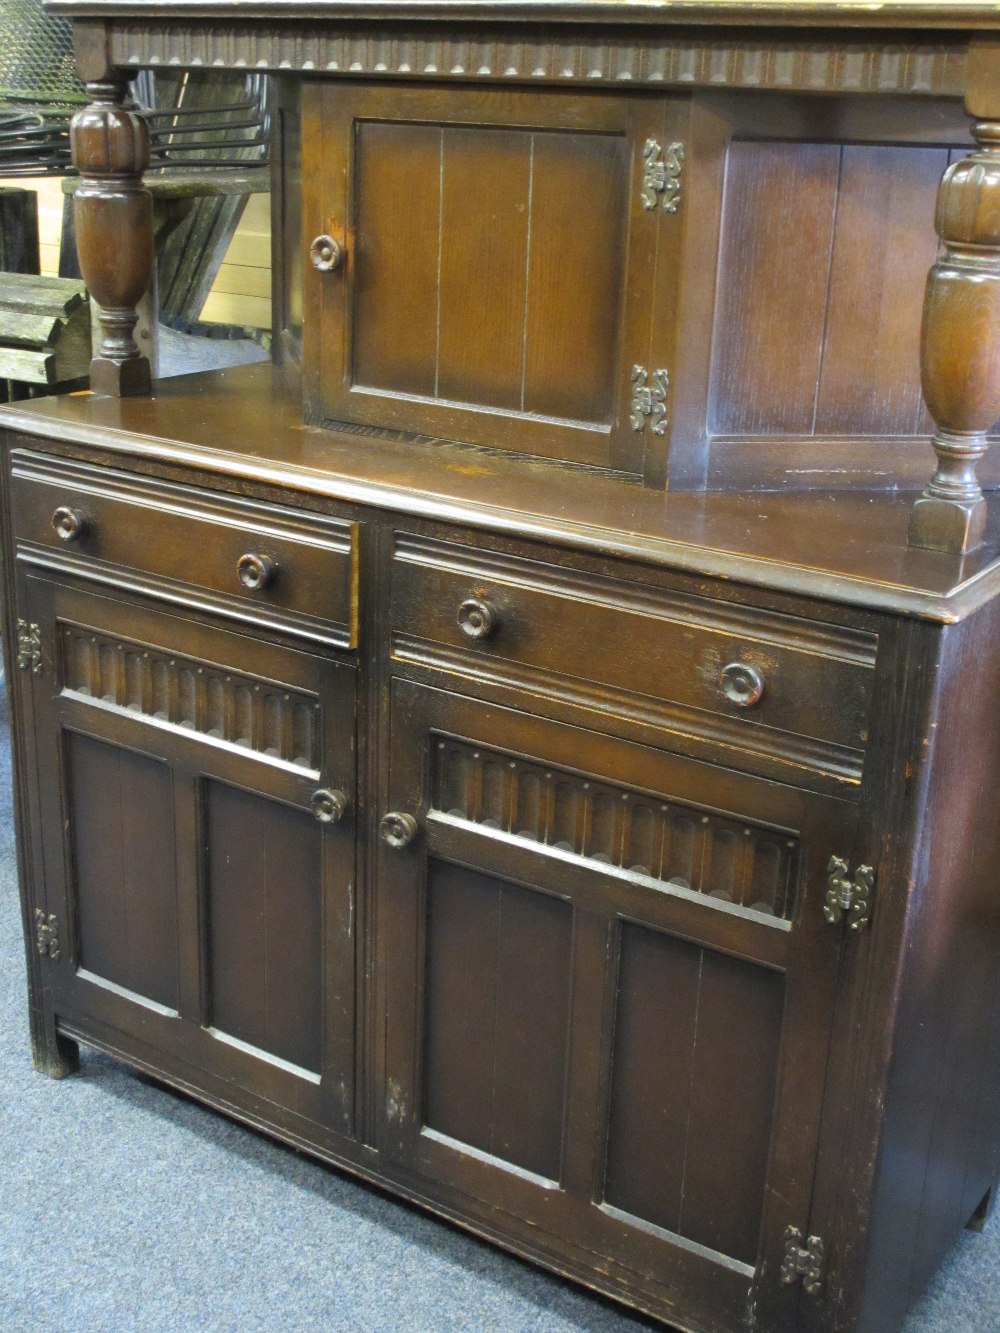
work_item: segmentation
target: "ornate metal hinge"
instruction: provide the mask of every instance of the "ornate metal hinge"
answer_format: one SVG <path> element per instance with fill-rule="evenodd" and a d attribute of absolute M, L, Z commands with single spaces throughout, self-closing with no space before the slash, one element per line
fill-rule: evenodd
<path fill-rule="evenodd" d="M 837 925 L 847 913 L 849 929 L 859 931 L 865 928 L 869 921 L 875 881 L 875 872 L 870 866 L 861 865 L 852 874 L 848 863 L 842 858 L 833 855 L 828 866 L 828 887 L 824 904 L 824 916 L 828 923 Z"/>
<path fill-rule="evenodd" d="M 635 432 L 643 432 L 647 419 L 651 422 L 652 434 L 665 435 L 668 423 L 666 400 L 670 384 L 668 371 L 664 369 L 653 370 L 651 381 L 646 367 L 635 365 L 632 371 L 631 388 L 632 394 L 630 414 L 630 424 Z"/>
<path fill-rule="evenodd" d="M 24 671 L 30 669 L 33 674 L 40 674 L 42 670 L 42 650 L 40 625 L 19 619 L 17 623 L 17 666 Z"/>
<path fill-rule="evenodd" d="M 809 1236 L 804 1245 L 802 1234 L 797 1227 L 789 1226 L 784 1233 L 785 1249 L 781 1270 L 781 1281 L 788 1286 L 801 1278 L 804 1291 L 810 1295 L 817 1295 L 822 1288 L 821 1273 L 824 1256 L 824 1244 L 819 1236 Z"/>
<path fill-rule="evenodd" d="M 644 169 L 640 194 L 643 205 L 647 210 L 655 210 L 658 195 L 662 195 L 663 212 L 676 213 L 680 200 L 680 177 L 685 156 L 684 143 L 673 141 L 665 151 L 657 139 L 646 139 L 643 150 L 643 163 Z"/>
<path fill-rule="evenodd" d="M 53 961 L 58 961 L 60 954 L 57 917 L 53 914 L 46 915 L 42 910 L 38 909 L 35 913 L 36 935 L 36 945 L 38 953 L 43 957 L 47 957 Z"/>

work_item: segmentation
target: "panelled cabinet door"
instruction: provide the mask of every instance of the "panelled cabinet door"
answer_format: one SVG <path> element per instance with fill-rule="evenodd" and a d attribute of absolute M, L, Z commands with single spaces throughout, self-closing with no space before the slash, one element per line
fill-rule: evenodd
<path fill-rule="evenodd" d="M 780 1280 L 786 1227 L 806 1231 L 841 931 L 823 921 L 826 863 L 851 835 L 853 811 L 841 802 L 397 680 L 393 687 L 391 777 L 382 857 L 387 1029 L 384 1147 L 408 1167 L 505 1216 L 527 1244 L 584 1271 L 593 1264 L 642 1290 L 661 1313 L 714 1306 L 712 1327 L 743 1329 L 759 1310 L 760 1328 L 794 1330 L 801 1285 Z"/>
<path fill-rule="evenodd" d="M 43 644 L 43 662 L 31 688 L 47 907 L 59 929 L 58 955 L 50 957 L 53 1001 L 61 1022 L 95 1025 L 112 1044 L 116 1031 L 148 1044 L 160 1063 L 171 1054 L 343 1133 L 354 1125 L 354 668 L 32 576 L 24 579 L 24 602 Z"/>
<path fill-rule="evenodd" d="M 669 412 L 667 361 L 673 336 L 673 295 L 678 278 L 679 207 L 690 99 L 529 92 L 313 85 L 305 90 L 303 110 L 304 248 L 312 247 L 307 273 L 306 394 L 312 420 L 363 423 L 643 475 L 647 451 L 663 453 Z"/>

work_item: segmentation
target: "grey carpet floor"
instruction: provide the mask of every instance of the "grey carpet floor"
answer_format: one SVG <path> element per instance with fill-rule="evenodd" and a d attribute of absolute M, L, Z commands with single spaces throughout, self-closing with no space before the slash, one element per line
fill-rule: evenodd
<path fill-rule="evenodd" d="M 32 1071 L 26 1031 L 23 958 L 16 893 L 6 729 L 0 732 L 0 1333 L 281 1333 L 445 1330 L 634 1333 L 652 1325 L 145 1080 L 96 1053 L 85 1052 L 81 1074 L 57 1083 Z M 985 1333 L 1000 1329 L 1000 1224 L 995 1220 L 984 1236 L 963 1235 L 953 1256 L 907 1324 L 906 1333 Z"/>

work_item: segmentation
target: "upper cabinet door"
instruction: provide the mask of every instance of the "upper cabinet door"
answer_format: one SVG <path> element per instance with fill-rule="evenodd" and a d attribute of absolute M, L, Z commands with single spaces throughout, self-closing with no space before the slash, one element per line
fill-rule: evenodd
<path fill-rule="evenodd" d="M 305 246 L 313 245 L 308 271 L 305 346 L 307 411 L 312 420 L 354 422 L 463 441 L 640 476 L 661 476 L 669 416 L 669 356 L 673 333 L 688 99 L 532 92 L 319 86 L 308 88 L 303 111 Z"/>

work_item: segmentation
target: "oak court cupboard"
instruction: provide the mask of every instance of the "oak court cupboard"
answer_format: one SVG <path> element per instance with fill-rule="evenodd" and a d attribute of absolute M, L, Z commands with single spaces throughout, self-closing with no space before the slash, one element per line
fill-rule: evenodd
<path fill-rule="evenodd" d="M 79 257 L 104 325 L 89 393 L 2 408 L 5 644 L 12 697 L 19 850 L 35 1064 L 54 1077 L 73 1071 L 82 1041 L 592 1288 L 696 1333 L 890 1333 L 965 1226 L 983 1226 L 1000 1176 L 1000 745 L 1000 564 L 990 436 L 1000 412 L 1000 13 L 989 3 L 690 0 L 55 0 L 74 25 L 78 67 L 93 100 L 73 124 Z M 274 363 L 153 383 L 132 331 L 154 258 L 146 128 L 126 92 L 137 69 L 262 70 L 274 75 Z"/>

